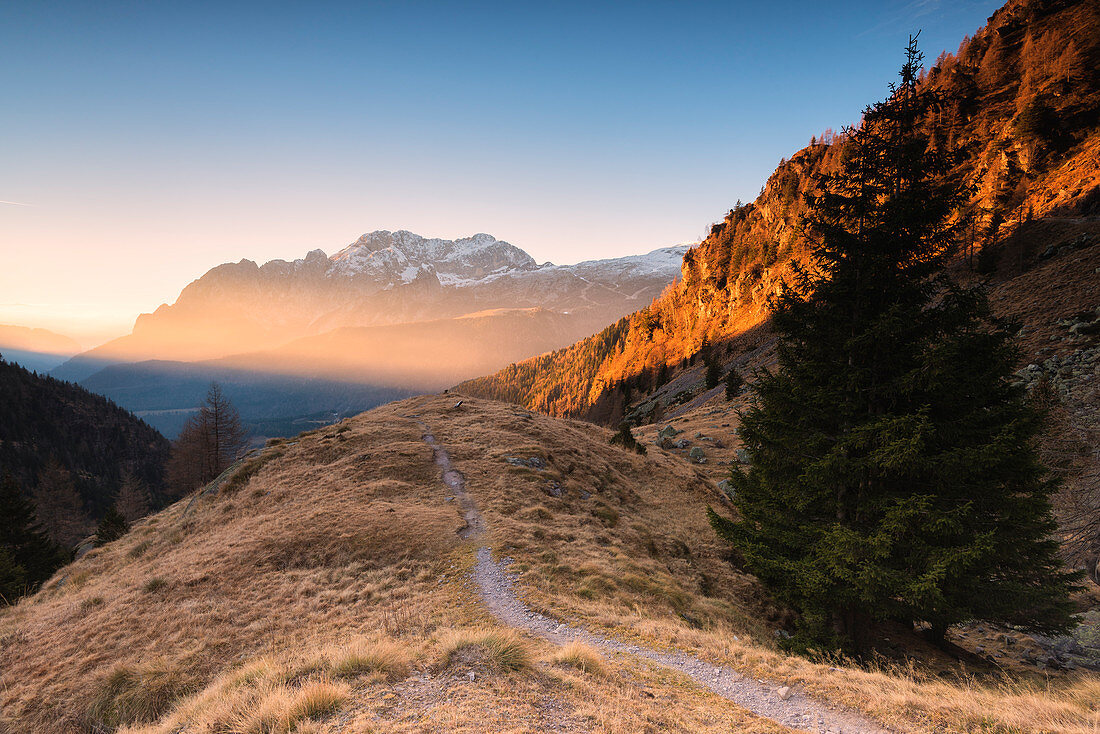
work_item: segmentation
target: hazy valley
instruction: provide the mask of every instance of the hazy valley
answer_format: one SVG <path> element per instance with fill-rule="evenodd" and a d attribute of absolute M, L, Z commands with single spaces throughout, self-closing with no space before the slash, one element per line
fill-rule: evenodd
<path fill-rule="evenodd" d="M 273 261 L 260 266 L 250 261 L 218 266 L 185 288 L 174 303 L 139 317 L 131 334 L 74 356 L 50 371 L 60 379 L 78 382 L 133 411 L 173 437 L 212 379 L 222 383 L 260 435 L 292 435 L 314 422 L 347 416 L 401 396 L 435 390 L 570 343 L 651 302 L 676 276 L 686 246 L 666 248 L 642 255 L 563 266 L 539 265 L 522 250 L 484 234 L 454 241 L 425 239 L 409 232 L 373 232 L 329 257 L 318 249 L 293 262 Z"/>

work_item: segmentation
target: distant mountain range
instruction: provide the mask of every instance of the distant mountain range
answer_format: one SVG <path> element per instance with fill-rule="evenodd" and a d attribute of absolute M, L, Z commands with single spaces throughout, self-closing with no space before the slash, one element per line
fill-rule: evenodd
<path fill-rule="evenodd" d="M 81 351 L 80 345 L 69 337 L 44 329 L 10 325 L 0 325 L 0 354 L 6 361 L 17 363 L 29 370 L 43 372 L 55 368 L 77 353 Z"/>
<path fill-rule="evenodd" d="M 260 265 L 248 260 L 217 266 L 183 289 L 176 301 L 138 318 L 132 333 L 74 357 L 51 372 L 57 378 L 78 382 L 121 403 L 171 436 L 201 395 L 185 374 L 215 376 L 230 385 L 249 385 L 247 401 L 272 403 L 243 413 L 246 420 L 298 420 L 304 407 L 353 413 L 410 393 L 435 390 L 576 341 L 649 304 L 679 275 L 687 245 L 662 248 L 647 254 L 567 265 L 539 264 L 522 249 L 483 233 L 455 240 L 428 239 L 407 231 L 377 231 L 365 235 L 330 257 L 317 249 L 292 262 L 276 260 Z M 359 386 L 349 392 L 362 397 L 349 404 L 314 397 L 339 393 L 338 385 Z M 297 407 L 276 417 L 270 410 L 280 403 Z"/>

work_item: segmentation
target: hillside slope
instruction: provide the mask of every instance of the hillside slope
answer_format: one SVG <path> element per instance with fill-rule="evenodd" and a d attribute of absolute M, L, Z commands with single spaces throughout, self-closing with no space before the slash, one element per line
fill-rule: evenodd
<path fill-rule="evenodd" d="M 715 485 L 677 455 L 652 446 L 645 457 L 609 444 L 610 432 L 591 424 L 553 419 L 499 403 L 439 396 L 407 399 L 288 441 L 274 442 L 222 485 L 140 522 L 131 533 L 66 567 L 36 595 L 0 613 L 0 731 L 88 732 L 135 722 L 126 732 L 275 731 L 336 732 L 735 731 L 776 733 L 790 730 L 638 652 L 645 648 L 678 653 L 738 671 L 768 692 L 768 710 L 779 718 L 792 702 L 808 702 L 824 715 L 842 703 L 901 731 L 1089 731 L 1100 722 L 1089 704 L 1100 690 L 1097 679 L 1010 667 L 1017 682 L 1009 685 L 975 658 L 964 686 L 933 674 L 945 662 L 929 652 L 911 669 L 860 669 L 845 663 L 816 664 L 775 652 L 776 631 L 787 617 L 750 578 L 734 570 L 706 521 L 706 505 L 722 506 Z M 483 553 L 493 557 L 531 613 L 625 643 L 616 651 L 555 643 L 511 630 L 491 613 L 473 572 Z M 469 502 L 476 508 L 481 534 L 470 537 Z M 789 700 L 778 692 L 783 684 L 798 689 Z M 819 730 L 811 716 L 797 728 Z"/>
<path fill-rule="evenodd" d="M 989 262 L 999 260 L 998 277 L 1025 276 L 1041 249 L 1029 242 L 1008 253 L 1003 243 L 1027 221 L 1038 219 L 1083 221 L 1100 213 L 1100 6 L 1093 2 L 1013 0 L 991 17 L 987 26 L 962 44 L 957 55 L 943 55 L 920 82 L 942 93 L 946 102 L 935 121 L 950 146 L 962 149 L 965 158 L 956 174 L 974 190 L 970 208 L 975 224 L 964 254 L 974 264 L 984 247 Z M 805 257 L 811 244 L 804 234 L 805 195 L 812 191 L 816 174 L 835 171 L 844 149 L 844 138 L 827 135 L 779 164 L 755 202 L 733 209 L 702 243 L 685 255 L 680 279 L 645 309 L 570 347 L 511 366 L 491 376 L 463 383 L 458 389 L 468 394 L 508 400 L 554 415 L 581 416 L 607 421 L 616 419 L 611 391 L 621 390 L 625 381 L 650 385 L 661 368 L 697 354 L 704 345 L 727 341 L 766 321 L 768 299 L 788 274 L 791 261 Z"/>

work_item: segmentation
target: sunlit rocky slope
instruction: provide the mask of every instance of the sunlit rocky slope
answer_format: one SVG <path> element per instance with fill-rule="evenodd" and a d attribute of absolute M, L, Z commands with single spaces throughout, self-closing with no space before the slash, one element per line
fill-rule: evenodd
<path fill-rule="evenodd" d="M 1071 292 L 1070 282 L 1054 282 L 1039 273 L 1047 248 L 1065 246 L 1088 250 L 1096 245 L 1095 219 L 1100 213 L 1100 6 L 1093 2 L 1045 2 L 1014 0 L 992 15 L 987 26 L 961 44 L 958 54 L 945 54 L 933 64 L 921 83 L 942 93 L 944 102 L 932 123 L 941 130 L 942 144 L 963 150 L 965 158 L 956 173 L 960 184 L 972 187 L 970 210 L 975 225 L 962 251 L 968 268 L 993 276 L 997 282 L 1018 281 L 1007 291 L 1056 304 L 1060 289 Z M 615 421 L 622 415 L 623 383 L 651 386 L 663 365 L 673 368 L 708 345 L 740 338 L 754 344 L 750 331 L 766 322 L 768 300 L 789 272 L 789 263 L 806 255 L 810 246 L 801 223 L 816 173 L 835 171 L 844 149 L 844 137 L 827 134 L 780 163 L 755 201 L 731 210 L 704 241 L 685 256 L 680 279 L 655 302 L 593 336 L 563 350 L 508 367 L 497 374 L 461 385 L 463 392 L 513 401 L 547 413 Z M 1084 308 L 1100 305 L 1078 291 L 1079 299 L 1050 313 L 1061 320 Z M 1068 275 L 1082 281 L 1095 275 L 1083 269 Z M 999 302 L 1003 314 L 1015 306 Z"/>

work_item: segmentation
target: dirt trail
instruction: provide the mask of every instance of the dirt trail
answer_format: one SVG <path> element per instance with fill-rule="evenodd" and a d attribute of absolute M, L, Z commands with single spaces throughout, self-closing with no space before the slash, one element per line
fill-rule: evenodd
<path fill-rule="evenodd" d="M 794 690 L 785 701 L 779 697 L 779 685 L 743 676 L 732 668 L 714 665 L 684 653 L 659 651 L 602 637 L 531 611 L 516 595 L 511 577 L 502 564 L 494 560 L 488 545 L 478 548 L 474 576 L 482 599 L 492 614 L 505 624 L 526 630 L 557 644 L 579 641 L 605 651 L 635 656 L 684 673 L 702 686 L 758 715 L 794 729 L 841 734 L 890 734 L 890 730 L 854 711 L 822 703 Z M 424 431 L 422 438 L 433 450 L 435 463 L 441 468 L 443 481 L 460 503 L 466 524 L 459 534 L 464 538 L 477 538 L 485 532 L 486 525 L 475 504 L 466 492 L 464 478 L 452 465 L 449 456 L 424 423 L 414 415 L 408 416 Z"/>

